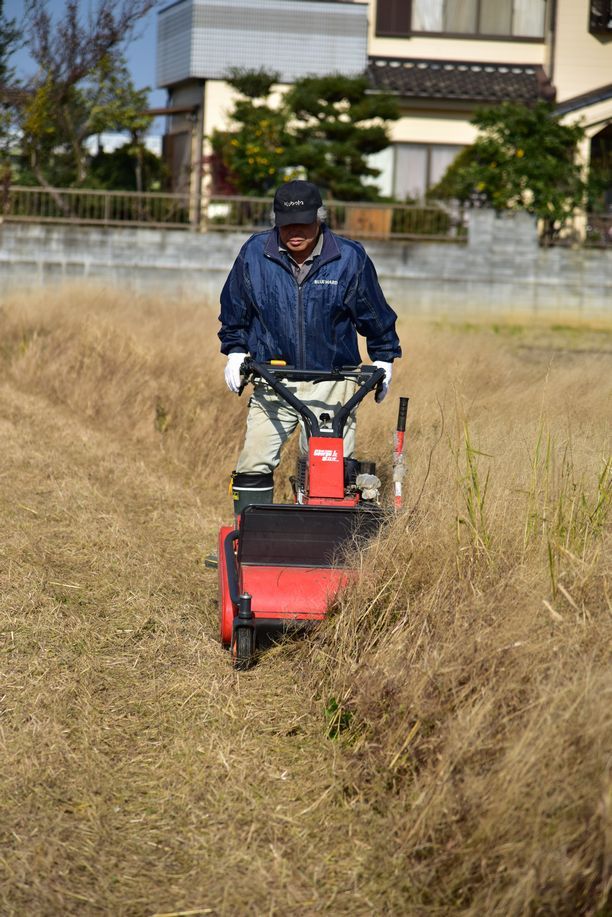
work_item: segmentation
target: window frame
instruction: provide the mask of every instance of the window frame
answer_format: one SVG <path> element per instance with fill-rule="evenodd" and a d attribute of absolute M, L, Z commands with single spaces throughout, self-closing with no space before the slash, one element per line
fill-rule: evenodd
<path fill-rule="evenodd" d="M 412 0 L 405 0 L 405 5 L 407 9 L 407 15 L 406 19 L 407 23 L 406 29 L 398 30 L 381 30 L 380 21 L 381 16 L 380 12 L 383 2 L 388 3 L 390 7 L 393 2 L 401 6 L 403 0 L 377 0 L 376 6 L 375 29 L 375 34 L 377 37 L 394 38 L 406 38 L 412 35 L 410 25 L 412 17 Z"/>
<path fill-rule="evenodd" d="M 604 0 L 607 10 L 604 9 L 604 16 L 611 24 L 609 25 L 598 25 L 594 20 L 595 13 L 593 8 L 595 4 L 590 0 L 589 5 L 589 33 L 595 36 L 612 37 L 612 4 L 612 0 Z"/>
<path fill-rule="evenodd" d="M 425 204 L 427 192 L 434 184 L 431 180 L 433 152 L 435 148 L 448 147 L 457 147 L 457 151 L 456 156 L 462 150 L 466 148 L 469 144 L 452 144 L 441 141 L 433 141 L 429 142 L 419 141 L 397 141 L 390 144 L 394 149 L 391 182 L 392 195 L 395 199 L 396 194 L 398 170 L 398 164 L 397 147 L 405 147 L 420 148 L 425 150 L 425 188 L 423 197 L 416 204 Z"/>
<path fill-rule="evenodd" d="M 543 33 L 541 37 L 516 35 L 512 34 L 492 34 L 477 32 L 463 32 L 429 31 L 413 29 L 411 25 L 413 7 L 412 0 L 406 0 L 407 14 L 407 23 L 406 30 L 381 30 L 379 23 L 380 19 L 379 11 L 383 2 L 393 3 L 393 0 L 377 0 L 376 10 L 375 31 L 376 37 L 389 38 L 431 37 L 483 41 L 507 41 L 536 44 L 541 44 L 545 42 L 548 22 L 550 14 L 551 0 L 546 0 Z M 477 6 L 476 18 L 478 23 L 481 17 L 481 8 L 482 0 L 476 0 Z M 601 31 L 597 34 L 609 34 L 610 30 Z M 612 6 L 612 0 L 606 1 Z M 514 8 L 511 16 L 514 18 Z M 401 0 L 394 1 L 401 4 Z"/>

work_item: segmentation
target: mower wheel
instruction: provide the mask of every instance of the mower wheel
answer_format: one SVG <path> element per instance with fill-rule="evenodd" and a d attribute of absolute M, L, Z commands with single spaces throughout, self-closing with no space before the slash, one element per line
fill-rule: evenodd
<path fill-rule="evenodd" d="M 232 646 L 232 657 L 235 668 L 242 670 L 248 669 L 253 664 L 255 653 L 255 632 L 254 628 L 244 626 L 235 628 L 234 638 Z"/>

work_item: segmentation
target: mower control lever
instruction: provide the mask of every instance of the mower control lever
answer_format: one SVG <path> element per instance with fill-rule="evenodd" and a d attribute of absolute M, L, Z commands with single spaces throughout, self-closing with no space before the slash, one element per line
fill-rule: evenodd
<path fill-rule="evenodd" d="M 299 369 L 290 365 L 279 365 L 275 363 L 257 363 L 248 357 L 242 364 L 241 373 L 248 380 L 248 375 L 263 375 L 262 370 L 273 375 L 278 379 L 285 379 L 291 381 L 339 381 L 350 379 L 360 384 L 365 383 L 375 373 L 379 371 L 377 367 L 368 365 L 356 366 L 350 366 L 335 368 L 330 371 Z"/>
<path fill-rule="evenodd" d="M 316 370 L 303 370 L 293 367 L 262 364 L 248 358 L 242 363 L 241 371 L 244 381 L 240 389 L 240 394 L 250 378 L 260 377 L 266 381 L 278 395 L 295 409 L 303 419 L 308 437 L 326 435 L 336 437 L 342 437 L 345 424 L 350 414 L 369 392 L 380 387 L 385 376 L 385 370 L 374 366 L 350 367 L 327 372 Z M 281 378 L 314 381 L 338 381 L 349 379 L 357 383 L 359 387 L 346 404 L 341 407 L 333 417 L 331 432 L 320 430 L 319 422 L 314 413 L 281 382 Z"/>

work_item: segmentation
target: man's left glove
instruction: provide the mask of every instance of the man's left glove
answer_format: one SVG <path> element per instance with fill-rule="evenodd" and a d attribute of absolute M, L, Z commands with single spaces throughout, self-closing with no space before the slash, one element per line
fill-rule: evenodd
<path fill-rule="evenodd" d="M 240 369 L 248 354 L 244 353 L 230 353 L 228 357 L 225 369 L 225 381 L 229 390 L 234 393 L 238 393 L 240 389 L 243 380 L 240 373 Z"/>
<path fill-rule="evenodd" d="M 375 399 L 376 403 L 381 403 L 386 395 L 392 379 L 392 370 L 393 364 L 388 362 L 380 361 L 374 361 L 374 367 L 385 369 L 385 376 L 382 381 L 380 389 L 376 392 Z"/>

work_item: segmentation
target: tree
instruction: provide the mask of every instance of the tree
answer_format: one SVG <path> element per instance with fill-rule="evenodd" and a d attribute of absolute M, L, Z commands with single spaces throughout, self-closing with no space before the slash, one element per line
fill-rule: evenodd
<path fill-rule="evenodd" d="M 8 168 L 11 136 L 10 131 L 14 104 L 19 95 L 18 89 L 15 85 L 15 75 L 10 63 L 11 56 L 17 48 L 19 39 L 19 33 L 14 20 L 7 19 L 4 13 L 4 0 L 0 0 L 0 171 L 3 180 Z"/>
<path fill-rule="evenodd" d="M 101 62 L 97 72 L 98 78 L 85 86 L 83 92 L 83 110 L 86 114 L 80 128 L 78 138 L 81 144 L 89 136 L 107 131 L 128 131 L 130 135 L 130 143 L 126 151 L 132 157 L 134 164 L 135 190 L 143 191 L 143 175 L 145 156 L 144 137 L 154 118 L 146 112 L 147 107 L 148 87 L 137 91 L 130 77 L 126 62 L 122 56 L 108 54 Z"/>
<path fill-rule="evenodd" d="M 85 142 L 92 136 L 107 131 L 130 131 L 136 172 L 140 169 L 144 135 L 153 118 L 146 114 L 148 89 L 135 90 L 123 57 L 114 51 L 100 61 L 94 72 L 78 84 L 58 93 L 56 85 L 50 78 L 34 91 L 24 106 L 22 112 L 23 146 L 36 179 L 42 184 L 83 184 L 88 177 L 88 153 Z"/>
<path fill-rule="evenodd" d="M 400 116 L 394 97 L 387 94 L 368 94 L 366 78 L 335 75 L 324 77 L 310 77 L 299 80 L 284 95 L 278 107 L 272 107 L 269 100 L 273 85 L 279 80 L 278 74 L 256 71 L 234 70 L 228 77 L 229 82 L 244 98 L 237 101 L 230 115 L 231 128 L 224 132 L 214 132 L 211 139 L 216 161 L 213 165 L 217 188 L 225 180 L 227 190 L 246 194 L 265 195 L 282 180 L 305 174 L 332 197 L 339 200 L 375 200 L 380 196 L 376 187 L 366 182 L 367 177 L 376 177 L 380 171 L 368 165 L 367 156 L 389 146 L 386 123 Z"/>
<path fill-rule="evenodd" d="M 141 166 L 142 137 L 151 120 L 145 113 L 147 105 L 147 89 L 135 90 L 120 50 L 130 38 L 137 23 L 155 4 L 156 0 L 98 0 L 87 17 L 80 16 L 78 0 L 67 0 L 63 14 L 55 21 L 49 13 L 46 0 L 30 0 L 27 9 L 26 44 L 39 72 L 29 83 L 29 95 L 20 112 L 20 124 L 23 135 L 23 149 L 33 176 L 42 185 L 83 183 L 87 175 L 86 139 L 104 130 L 130 130 L 137 171 Z"/>
<path fill-rule="evenodd" d="M 76 85 L 95 70 L 110 52 L 125 45 L 129 40 L 137 23 L 156 5 L 157 0 L 98 0 L 92 5 L 86 18 L 79 15 L 79 0 L 66 0 L 64 13 L 55 21 L 48 11 L 47 0 L 27 0 L 27 14 L 26 42 L 31 55 L 46 78 L 50 78 L 58 92 Z"/>
<path fill-rule="evenodd" d="M 140 191 L 144 188 L 151 190 L 161 187 L 166 177 L 164 161 L 142 145 L 137 148 L 128 143 L 110 152 L 99 150 L 91 159 L 89 163 L 88 187 L 117 190 Z"/>
<path fill-rule="evenodd" d="M 10 63 L 11 56 L 17 48 L 19 39 L 19 33 L 14 19 L 7 19 L 4 13 L 4 0 L 0 0 L 0 91 L 4 92 L 11 87 L 14 82 L 14 70 Z"/>
<path fill-rule="evenodd" d="M 268 101 L 274 84 L 278 82 L 279 77 L 277 73 L 262 70 L 252 71 L 235 68 L 228 73 L 228 82 L 243 98 L 238 99 L 229 115 L 231 126 L 228 131 L 214 131 L 210 139 L 214 152 L 213 173 L 215 190 L 246 195 L 265 196 L 277 183 L 284 164 L 286 140 L 286 117 L 283 109 L 273 108 Z"/>
<path fill-rule="evenodd" d="M 577 146 L 585 134 L 580 125 L 562 125 L 549 103 L 540 102 L 531 107 L 510 103 L 478 110 L 471 122 L 480 129 L 480 134 L 473 145 L 464 149 L 449 167 L 439 183 L 430 192 L 431 197 L 446 199 L 453 198 L 465 202 L 476 199 L 498 210 L 524 210 L 544 220 L 546 237 L 552 237 L 576 209 L 584 205 L 587 188 L 577 156 Z"/>
<path fill-rule="evenodd" d="M 308 77 L 297 81 L 285 96 L 285 105 L 292 122 L 291 141 L 285 157 L 287 165 L 304 167 L 309 179 L 327 191 L 331 197 L 340 200 L 375 200 L 380 196 L 377 188 L 364 180 L 378 176 L 381 171 L 368 165 L 367 157 L 386 148 L 390 144 L 386 123 L 399 118 L 399 109 L 395 98 L 387 93 L 368 93 L 368 80 L 364 77 L 348 77 L 335 74 L 322 77 Z"/>

